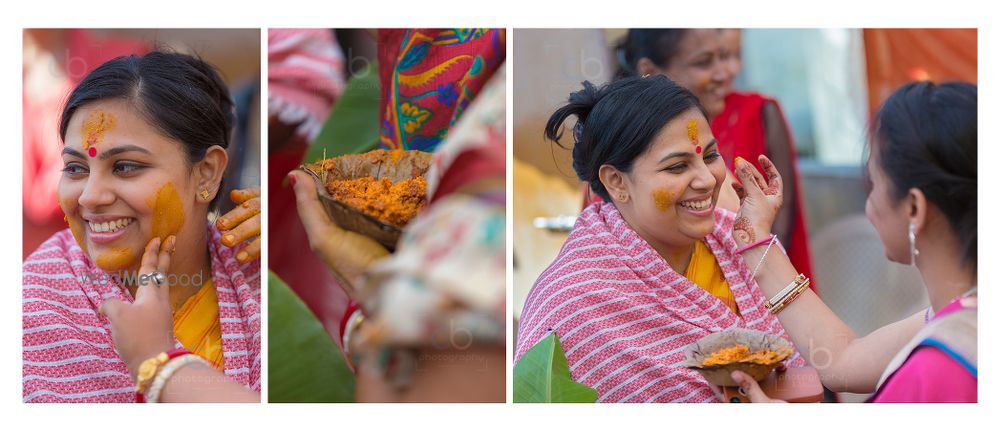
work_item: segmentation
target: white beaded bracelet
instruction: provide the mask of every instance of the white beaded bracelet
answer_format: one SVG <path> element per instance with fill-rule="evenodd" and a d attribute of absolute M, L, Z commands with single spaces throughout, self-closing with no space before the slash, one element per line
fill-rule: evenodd
<path fill-rule="evenodd" d="M 145 399 L 147 403 L 158 403 L 161 392 L 166 383 L 174 372 L 189 364 L 196 363 L 200 363 L 206 366 L 210 366 L 206 360 L 199 356 L 193 353 L 189 353 L 172 359 L 162 366 L 151 384 Z"/>

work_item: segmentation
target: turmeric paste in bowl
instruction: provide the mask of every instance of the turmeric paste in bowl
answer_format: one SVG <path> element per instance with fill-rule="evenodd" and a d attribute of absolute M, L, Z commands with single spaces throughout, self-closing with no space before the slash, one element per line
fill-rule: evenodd
<path fill-rule="evenodd" d="M 698 371 L 710 383 L 721 386 L 736 386 L 730 375 L 735 370 L 743 371 L 759 382 L 764 379 L 795 352 L 790 343 L 781 337 L 760 331 L 747 329 L 734 329 L 708 335 L 689 345 L 685 350 L 684 366 Z"/>
<path fill-rule="evenodd" d="M 426 182 L 425 175 L 431 164 L 431 154 L 422 151 L 390 150 L 377 149 L 366 153 L 340 156 L 301 166 L 316 182 L 320 199 L 332 220 L 343 228 L 371 237 L 393 251 L 402 230 L 426 204 Z"/>

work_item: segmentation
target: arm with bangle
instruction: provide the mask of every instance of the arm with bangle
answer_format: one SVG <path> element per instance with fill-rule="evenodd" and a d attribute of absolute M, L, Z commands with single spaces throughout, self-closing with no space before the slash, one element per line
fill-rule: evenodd
<path fill-rule="evenodd" d="M 247 389 L 213 367 L 204 359 L 183 348 L 177 348 L 159 354 L 143 361 L 135 372 L 137 401 L 151 403 L 178 402 L 260 402 L 260 394 Z"/>
<path fill-rule="evenodd" d="M 765 246 L 749 246 L 741 253 L 748 267 L 756 267 L 755 280 L 760 290 L 768 301 L 781 307 L 768 306 L 777 316 L 803 357 L 819 372 L 824 385 L 833 391 L 861 392 L 873 392 L 882 372 L 896 353 L 911 339 L 924 323 L 924 315 L 922 311 L 901 321 L 885 326 L 861 338 L 849 327 L 812 291 L 798 282 L 800 275 L 783 252 L 768 252 Z M 780 205 L 780 177 L 771 162 L 762 156 L 761 164 L 767 172 L 770 184 L 745 160 L 737 160 L 736 170 L 745 190 L 741 193 L 744 199 L 739 216 L 750 218 L 754 237 L 766 237 L 770 235 L 770 225 Z M 741 248 L 753 242 L 745 239 L 751 235 L 734 235 Z M 778 191 L 776 195 L 763 193 L 763 188 L 773 189 L 776 181 Z"/>
<path fill-rule="evenodd" d="M 165 376 L 157 401 L 162 402 L 235 402 L 260 403 L 260 394 L 245 387 L 203 361 L 191 360 L 189 363 L 180 362 L 171 374 Z"/>
<path fill-rule="evenodd" d="M 208 362 L 183 348 L 174 348 L 173 322 L 168 283 L 159 284 L 155 279 L 151 282 L 140 282 L 133 303 L 125 303 L 118 299 L 110 298 L 101 302 L 100 311 L 110 322 L 114 346 L 136 383 L 137 402 L 260 402 L 260 394 L 244 387 L 207 363 Z M 176 238 L 171 235 L 165 242 L 155 237 L 148 243 L 143 255 L 139 273 L 146 274 L 168 272 Z"/>

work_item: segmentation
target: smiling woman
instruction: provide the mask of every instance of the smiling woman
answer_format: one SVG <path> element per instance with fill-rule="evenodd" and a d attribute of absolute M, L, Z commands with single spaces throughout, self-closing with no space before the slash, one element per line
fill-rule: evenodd
<path fill-rule="evenodd" d="M 556 111 L 547 124 L 545 137 L 558 142 L 563 121 L 572 115 L 579 119 L 574 130 L 573 169 L 603 201 L 585 207 L 556 260 L 539 276 L 527 298 L 520 322 L 516 361 L 551 331 L 559 335 L 573 379 L 598 391 L 598 402 L 717 401 L 712 388 L 696 371 L 682 367 L 684 346 L 710 333 L 738 327 L 783 335 L 781 323 L 761 305 L 765 300 L 755 286 L 750 270 L 739 256 L 733 233 L 735 213 L 716 207 L 727 171 L 701 103 L 691 92 L 662 75 L 621 79 L 598 89 L 586 81 L 583 89 L 570 95 L 569 103 Z M 799 367 L 805 362 L 796 353 L 788 364 Z"/>
<path fill-rule="evenodd" d="M 155 52 L 142 56 L 119 57 L 96 68 L 69 95 L 60 122 L 63 168 L 58 191 L 60 204 L 69 227 L 42 244 L 23 264 L 24 402 L 94 401 L 109 402 L 196 400 L 174 384 L 150 397 L 149 391 L 166 367 L 183 374 L 181 361 L 157 360 L 163 352 L 189 364 L 184 355 L 198 356 L 210 366 L 196 372 L 224 372 L 229 378 L 217 378 L 216 388 L 237 389 L 231 399 L 251 399 L 260 388 L 259 261 L 248 257 L 248 250 L 259 249 L 259 240 L 243 244 L 258 235 L 244 225 L 259 221 L 258 191 L 233 193 L 239 210 L 221 217 L 229 240 L 223 245 L 221 230 L 208 221 L 220 195 L 235 111 L 227 89 L 214 67 L 194 57 L 175 53 Z"/>

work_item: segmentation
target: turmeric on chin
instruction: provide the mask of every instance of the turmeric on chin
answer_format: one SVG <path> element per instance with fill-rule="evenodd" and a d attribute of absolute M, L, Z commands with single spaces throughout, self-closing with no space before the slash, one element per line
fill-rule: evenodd
<path fill-rule="evenodd" d="M 346 180 L 332 180 L 327 183 L 327 189 L 331 197 L 383 222 L 400 227 L 405 226 L 417 213 L 424 206 L 426 199 L 426 180 L 422 176 L 393 183 L 388 178 L 376 179 L 370 176 Z"/>

